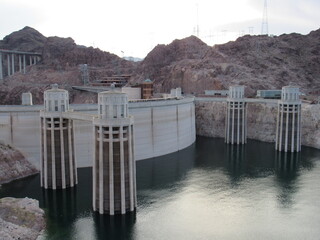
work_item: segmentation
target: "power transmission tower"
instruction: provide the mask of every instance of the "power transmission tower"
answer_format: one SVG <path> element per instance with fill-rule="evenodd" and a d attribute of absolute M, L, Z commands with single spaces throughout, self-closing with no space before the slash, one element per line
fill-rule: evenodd
<path fill-rule="evenodd" d="M 86 64 L 82 64 L 80 65 L 81 77 L 84 85 L 87 85 L 89 82 L 89 74 L 88 65 Z"/>
<path fill-rule="evenodd" d="M 265 0 L 264 3 L 263 17 L 262 19 L 261 34 L 262 35 L 268 35 L 268 22 L 267 7 L 267 0 Z"/>

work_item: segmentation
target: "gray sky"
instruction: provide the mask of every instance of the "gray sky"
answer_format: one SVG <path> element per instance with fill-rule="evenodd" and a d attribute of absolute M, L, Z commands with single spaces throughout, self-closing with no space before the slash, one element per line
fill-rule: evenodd
<path fill-rule="evenodd" d="M 33 27 L 46 36 L 72 37 L 77 44 L 96 47 L 116 54 L 120 56 L 127 56 L 144 57 L 157 44 L 167 44 L 175 39 L 179 39 L 193 35 L 197 35 L 196 27 L 199 26 L 199 37 L 205 42 L 210 45 L 227 42 L 245 34 L 260 34 L 264 5 L 264 0 L 163 0 L 159 1 L 143 0 L 91 0 L 87 1 L 81 0 L 0 0 L 0 39 L 14 31 L 20 30 L 25 26 Z M 294 32 L 306 34 L 313 30 L 320 28 L 320 0 L 268 0 L 268 18 L 269 34 L 277 35 Z"/>

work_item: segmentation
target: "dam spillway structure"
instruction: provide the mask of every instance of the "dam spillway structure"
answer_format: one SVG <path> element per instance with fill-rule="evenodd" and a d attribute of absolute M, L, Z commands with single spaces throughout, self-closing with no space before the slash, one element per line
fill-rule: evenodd
<path fill-rule="evenodd" d="M 300 92 L 298 87 L 290 86 L 286 86 L 282 88 L 281 96 L 281 100 L 278 101 L 277 127 L 276 128 L 276 144 L 275 148 L 279 151 L 290 152 L 301 152 L 301 107 Z"/>
<path fill-rule="evenodd" d="M 246 139 L 247 132 L 246 119 L 247 115 L 246 114 L 246 103 L 244 97 L 244 86 L 229 86 L 229 92 L 227 100 L 227 112 L 226 116 L 225 135 L 225 142 L 228 144 L 245 144 L 247 140 Z"/>
<path fill-rule="evenodd" d="M 70 187 L 74 187 L 77 183 L 77 170 L 75 158 L 74 141 L 73 120 L 67 117 L 69 109 L 69 94 L 67 90 L 59 89 L 57 84 L 53 84 L 51 89 L 44 91 L 44 110 L 40 112 L 41 132 L 41 163 L 40 168 L 41 186 L 47 189 L 64 189 Z"/>
<path fill-rule="evenodd" d="M 93 210 L 103 214 L 112 215 L 125 213 L 135 211 L 136 207 L 136 167 L 134 158 L 133 127 L 133 117 L 128 115 L 128 101 L 126 93 L 112 91 L 108 92 L 100 92 L 98 95 L 98 113 L 99 117 L 93 120 L 93 141 L 94 145 L 93 158 Z"/>

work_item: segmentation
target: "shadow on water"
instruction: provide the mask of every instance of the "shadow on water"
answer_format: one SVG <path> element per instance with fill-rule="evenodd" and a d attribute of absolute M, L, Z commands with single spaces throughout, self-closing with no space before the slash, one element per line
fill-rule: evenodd
<path fill-rule="evenodd" d="M 190 170 L 194 167 L 195 154 L 195 143 L 189 147 L 178 152 L 150 159 L 139 161 L 137 163 L 137 189 L 138 211 L 142 208 L 150 207 L 152 205 L 156 203 L 166 202 L 168 199 L 172 197 L 182 189 L 181 184 Z"/>
<path fill-rule="evenodd" d="M 101 215 L 97 213 L 93 213 L 94 226 L 97 240 L 98 239 L 120 239 L 118 240 L 127 239 L 133 239 L 133 228 L 135 224 L 136 220 L 136 214 L 137 213 L 133 212 L 132 213 L 128 213 L 124 215 L 114 215 L 116 216 Z"/>
<path fill-rule="evenodd" d="M 140 161 L 137 161 L 137 184 L 138 190 L 151 189 L 161 189 L 172 186 L 178 181 L 184 178 L 188 171 L 194 167 L 195 154 L 195 143 L 189 147 L 180 151 L 162 156 L 144 160 Z"/>
<path fill-rule="evenodd" d="M 230 177 L 232 181 L 239 181 L 246 177 L 252 178 L 263 177 L 267 175 L 273 174 L 274 164 L 273 160 L 274 156 L 274 148 L 273 144 L 258 142 L 260 141 L 248 140 L 248 144 L 233 145 L 224 143 L 224 139 L 220 138 L 214 138 L 198 137 L 196 148 L 197 156 L 196 167 L 215 169 L 219 169 L 225 172 Z"/>

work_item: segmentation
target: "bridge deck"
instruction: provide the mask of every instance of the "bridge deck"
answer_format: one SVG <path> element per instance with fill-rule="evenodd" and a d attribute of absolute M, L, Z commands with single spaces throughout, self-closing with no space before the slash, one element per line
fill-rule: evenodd
<path fill-rule="evenodd" d="M 42 54 L 41 53 L 33 52 L 25 52 L 21 51 L 13 50 L 0 49 L 0 53 L 7 53 L 14 54 L 29 55 L 38 56 L 42 56 Z"/>

